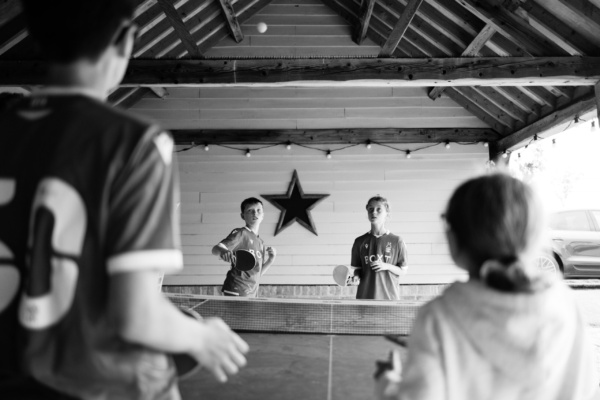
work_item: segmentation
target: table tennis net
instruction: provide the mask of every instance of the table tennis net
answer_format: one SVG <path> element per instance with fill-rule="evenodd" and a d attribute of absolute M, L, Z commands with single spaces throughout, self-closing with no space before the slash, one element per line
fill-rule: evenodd
<path fill-rule="evenodd" d="M 333 334 L 366 335 L 381 335 L 385 334 L 408 335 L 418 310 L 422 303 L 418 302 L 396 301 L 321 300 L 296 299 L 246 298 L 221 297 L 201 295 L 164 293 L 180 309 L 188 308 L 194 310 L 204 317 L 220 316 L 234 331 Z"/>

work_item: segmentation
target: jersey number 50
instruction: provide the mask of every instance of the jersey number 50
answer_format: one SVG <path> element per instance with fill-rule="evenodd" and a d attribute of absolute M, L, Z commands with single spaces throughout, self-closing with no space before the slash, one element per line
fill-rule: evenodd
<path fill-rule="evenodd" d="M 87 223 L 85 206 L 79 194 L 69 185 L 63 181 L 55 178 L 47 178 L 39 183 L 32 206 L 28 243 L 29 253 L 26 261 L 28 274 L 23 295 L 19 307 L 19 319 L 24 326 L 30 329 L 44 329 L 58 322 L 69 310 L 73 302 L 78 275 L 77 259 L 81 254 Z M 12 281 L 18 287 L 18 271 L 14 267 L 8 269 L 15 271 L 17 278 Z M 5 305 L 0 298 L 0 311 L 12 300 L 8 298 Z M 12 295 L 17 294 L 15 288 Z"/>

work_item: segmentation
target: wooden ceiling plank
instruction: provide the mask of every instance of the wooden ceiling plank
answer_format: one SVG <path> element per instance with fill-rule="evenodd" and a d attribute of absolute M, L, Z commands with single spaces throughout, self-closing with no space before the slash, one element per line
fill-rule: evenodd
<path fill-rule="evenodd" d="M 408 4 L 405 8 L 400 18 L 395 25 L 390 35 L 386 41 L 379 54 L 379 57 L 390 57 L 402 39 L 407 29 L 410 24 L 423 0 L 409 0 Z"/>
<path fill-rule="evenodd" d="M 501 92 L 500 92 L 493 87 L 482 87 L 480 86 L 473 89 L 480 93 L 513 118 L 525 123 L 527 122 L 527 113 L 517 106 L 506 96 Z"/>
<path fill-rule="evenodd" d="M 181 16 L 171 1 L 172 0 L 158 0 L 158 3 L 170 22 L 177 35 L 191 57 L 196 58 L 202 58 L 203 56 L 192 37 Z"/>
<path fill-rule="evenodd" d="M 541 115 L 540 105 L 524 93 L 515 87 L 510 87 L 495 87 L 496 90 L 506 95 L 512 103 L 516 106 L 520 107 L 526 113 L 535 115 L 536 117 Z"/>
<path fill-rule="evenodd" d="M 359 23 L 353 30 L 353 41 L 360 46 L 366 37 L 375 4 L 375 0 L 362 0 L 361 6 L 359 14 Z"/>
<path fill-rule="evenodd" d="M 506 131 L 506 127 L 498 122 L 495 118 L 484 109 L 482 109 L 479 105 L 475 103 L 453 88 L 448 88 L 446 91 L 446 95 L 475 116 L 487 124 L 496 132 L 504 136 L 504 132 Z"/>
<path fill-rule="evenodd" d="M 578 28 L 583 32 L 587 33 L 586 37 L 597 46 L 600 46 L 600 9 L 588 1 L 586 0 L 557 0 L 563 6 L 560 10 L 562 16 L 567 20 L 576 21 Z"/>
<path fill-rule="evenodd" d="M 575 50 L 578 54 L 571 55 L 585 55 L 592 56 L 600 54 L 600 49 L 597 43 L 595 45 L 563 21 L 552 14 L 534 1 L 527 0 L 520 4 L 520 7 L 527 12 L 528 16 L 546 29 L 554 33 L 556 37 L 564 42 L 561 47 L 565 48 L 570 47 Z"/>
<path fill-rule="evenodd" d="M 249 143 L 262 144 L 275 144 L 291 142 L 291 143 L 308 145 L 313 144 L 332 144 L 336 143 L 361 144 L 369 140 L 375 143 L 442 143 L 446 141 L 457 142 L 492 142 L 502 137 L 491 129 L 482 129 L 470 128 L 466 129 L 454 128 L 411 129 L 375 128 L 369 129 L 357 128 L 352 129 L 333 129 L 291 130 L 280 129 L 262 130 L 170 130 L 177 144 L 205 143 L 218 144 L 245 144 Z"/>
<path fill-rule="evenodd" d="M 22 9 L 20 1 L 16 0 L 0 0 L 0 27 L 21 13 Z"/>
<path fill-rule="evenodd" d="M 468 57 L 472 57 L 476 56 L 489 40 L 496 32 L 492 25 L 487 24 L 463 52 L 462 56 Z M 434 100 L 440 97 L 444 90 L 444 87 L 434 87 L 427 95 L 433 100 Z"/>
<path fill-rule="evenodd" d="M 229 31 L 236 43 L 239 43 L 243 41 L 244 37 L 234 9 L 231 0 L 219 0 L 223 14 L 228 26 Z"/>
<path fill-rule="evenodd" d="M 494 103 L 473 88 L 471 87 L 455 87 L 454 90 L 461 94 L 486 112 L 499 123 L 505 126 L 510 131 L 512 131 L 515 125 L 515 119 Z"/>
<path fill-rule="evenodd" d="M 418 10 L 405 35 L 406 38 L 411 31 L 423 37 L 422 40 L 427 41 L 439 50 L 432 52 L 444 56 L 453 56 L 459 53 L 465 45 L 462 39 L 455 35 L 456 30 L 452 31 L 446 27 L 440 29 L 429 15 L 425 14 L 422 10 L 426 4 L 422 3 Z M 393 2 L 391 3 L 377 3 L 375 8 L 377 17 L 388 26 L 393 27 L 387 21 L 396 21 L 406 7 L 399 2 Z M 468 34 L 463 32 L 462 37 L 468 37 Z M 443 24 L 448 25 L 448 21 L 442 21 Z M 431 9 L 431 12 L 436 13 L 435 9 Z"/>
<path fill-rule="evenodd" d="M 499 57 L 495 58 L 448 58 L 370 59 L 361 58 L 345 59 L 335 58 L 289 59 L 185 60 L 131 60 L 122 86 L 154 86 L 217 84 L 272 83 L 283 83 L 301 81 L 346 82 L 359 80 L 392 81 L 394 85 L 412 87 L 445 86 L 593 86 L 600 78 L 600 57 L 558 57 L 520 58 Z M 43 75 L 44 64 L 31 61 L 0 61 L 0 82 L 6 85 L 17 86 L 37 84 Z M 554 96 L 543 89 L 548 96 Z"/>
<path fill-rule="evenodd" d="M 135 93 L 140 87 L 126 87 L 124 88 L 118 88 L 111 93 L 108 97 L 107 102 L 113 106 L 117 106 Z"/>
<path fill-rule="evenodd" d="M 578 115 L 584 114 L 593 110 L 597 107 L 597 96 L 591 94 L 585 96 L 562 108 L 538 120 L 524 128 L 501 139 L 494 144 L 496 155 L 505 151 L 510 151 L 521 146 L 524 143 L 532 138 L 533 136 L 569 121 Z"/>
<path fill-rule="evenodd" d="M 28 35 L 27 29 L 23 29 L 4 43 L 0 44 L 0 55 L 4 54 L 5 53 L 15 46 L 23 41 Z"/>
<path fill-rule="evenodd" d="M 541 104 L 548 106 L 552 108 L 556 106 L 556 97 L 549 92 L 543 87 L 531 86 L 524 86 L 519 88 L 528 94 Z"/>
<path fill-rule="evenodd" d="M 133 93 L 118 103 L 118 107 L 125 109 L 129 109 L 139 102 L 139 101 L 147 96 L 153 92 L 149 88 L 145 87 L 140 87 Z"/>
<path fill-rule="evenodd" d="M 487 24 L 491 24 L 498 32 L 516 42 L 521 44 L 528 53 L 533 56 L 539 56 L 547 54 L 564 54 L 565 52 L 557 46 L 540 38 L 538 33 L 522 18 L 509 11 L 503 7 L 494 7 L 484 2 L 479 2 L 475 0 L 455 0 L 460 4 L 478 17 Z"/>

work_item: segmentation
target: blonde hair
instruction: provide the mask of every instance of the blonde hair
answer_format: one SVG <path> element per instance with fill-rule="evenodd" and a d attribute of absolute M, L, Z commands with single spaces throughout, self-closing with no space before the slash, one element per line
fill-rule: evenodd
<path fill-rule="evenodd" d="M 544 237 L 545 219 L 541 201 L 532 188 L 521 181 L 503 173 L 496 173 L 469 180 L 458 187 L 449 201 L 445 215 L 446 221 L 455 238 L 457 246 L 469 260 L 470 273 L 481 277 L 486 285 L 502 291 L 531 291 L 532 283 L 524 263 L 540 248 Z M 482 273 L 482 266 L 490 262 L 502 266 L 489 273 Z"/>

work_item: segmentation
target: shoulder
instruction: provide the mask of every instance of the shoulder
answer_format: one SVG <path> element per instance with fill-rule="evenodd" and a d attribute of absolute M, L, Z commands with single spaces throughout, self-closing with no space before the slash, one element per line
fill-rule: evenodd
<path fill-rule="evenodd" d="M 245 228 L 243 227 L 239 228 L 235 228 L 230 232 L 229 236 L 243 236 L 247 235 L 247 232 Z"/>
<path fill-rule="evenodd" d="M 369 232 L 366 233 L 360 236 L 355 239 L 355 243 L 362 242 L 369 238 L 370 236 Z"/>
<path fill-rule="evenodd" d="M 387 235 L 389 239 L 397 243 L 404 244 L 404 242 L 402 238 L 400 236 L 393 233 L 388 233 Z"/>

